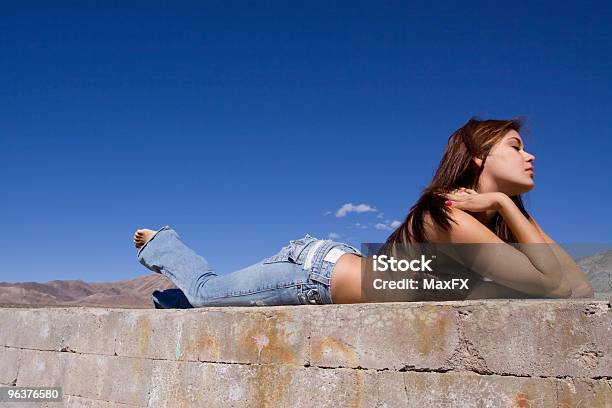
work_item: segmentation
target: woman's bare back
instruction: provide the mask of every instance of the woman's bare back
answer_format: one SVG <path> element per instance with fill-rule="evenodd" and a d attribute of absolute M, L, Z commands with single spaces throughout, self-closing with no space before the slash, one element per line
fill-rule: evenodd
<path fill-rule="evenodd" d="M 531 298 L 532 296 L 501 285 L 492 281 L 484 281 L 480 275 L 458 266 L 456 272 L 456 278 L 470 279 L 471 286 L 469 291 L 456 291 L 445 293 L 445 298 L 428 299 L 424 297 L 425 293 L 421 291 L 409 291 L 407 296 L 404 296 L 403 301 L 442 300 L 461 300 L 507 298 Z M 332 272 L 331 287 L 332 300 L 334 304 L 351 303 L 360 303 L 364 301 L 362 291 L 362 262 L 366 260 L 358 255 L 346 253 L 339 258 Z M 453 243 L 450 234 L 435 224 L 428 213 L 425 213 L 423 223 L 425 233 L 431 243 Z M 452 209 L 453 213 L 462 210 Z"/>

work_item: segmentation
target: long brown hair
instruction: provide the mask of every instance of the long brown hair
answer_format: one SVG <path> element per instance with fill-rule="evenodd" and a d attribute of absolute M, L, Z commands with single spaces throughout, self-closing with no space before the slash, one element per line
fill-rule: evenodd
<path fill-rule="evenodd" d="M 423 223 L 425 212 L 429 213 L 433 221 L 447 232 L 451 226 L 450 209 L 443 203 L 447 200 L 438 193 L 445 193 L 460 187 L 476 189 L 479 177 L 484 167 L 484 163 L 492 147 L 510 130 L 520 131 L 524 121 L 521 117 L 508 120 L 480 120 L 476 117 L 472 117 L 465 125 L 455 131 L 449 138 L 447 147 L 430 184 L 424 189 L 420 198 L 411 208 L 404 221 L 388 238 L 385 245 L 399 243 L 425 243 L 429 242 Z M 487 227 L 505 242 L 516 242 L 515 237 L 498 212 Z M 525 209 L 520 194 L 510 197 L 527 219 L 531 218 Z M 482 159 L 482 165 L 478 166 L 473 160 L 474 156 Z"/>

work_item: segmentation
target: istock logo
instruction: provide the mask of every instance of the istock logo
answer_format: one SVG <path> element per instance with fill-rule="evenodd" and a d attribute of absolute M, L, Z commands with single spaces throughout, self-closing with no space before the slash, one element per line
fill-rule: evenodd
<path fill-rule="evenodd" d="M 409 260 L 403 259 L 398 260 L 393 257 L 389 257 L 386 255 L 373 255 L 373 270 L 383 272 L 390 270 L 391 271 L 395 271 L 433 271 L 429 265 L 433 259 L 426 259 L 425 255 L 421 255 L 420 259 Z M 431 257 L 435 259 L 435 256 Z"/>

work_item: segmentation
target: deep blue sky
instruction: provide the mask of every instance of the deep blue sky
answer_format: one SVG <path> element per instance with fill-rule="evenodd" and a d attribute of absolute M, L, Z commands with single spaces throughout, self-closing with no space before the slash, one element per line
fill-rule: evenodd
<path fill-rule="evenodd" d="M 536 155 L 536 188 L 525 196 L 526 206 L 543 228 L 558 242 L 610 242 L 612 228 L 610 174 L 612 143 L 612 7 L 605 2 L 562 4 L 555 2 L 483 2 L 413 5 L 402 2 L 285 2 L 258 4 L 243 2 L 16 2 L 0 2 L 0 223 L 0 281 L 45 281 L 54 279 L 117 280 L 149 273 L 137 260 L 131 240 L 135 228 L 173 226 L 185 242 L 224 273 L 250 265 L 307 233 L 320 238 L 330 237 L 359 246 L 361 242 L 383 242 L 390 232 L 374 226 L 402 219 L 432 176 L 451 133 L 474 115 L 489 118 L 527 117 L 527 130 L 522 134 L 528 151 Z M 367 205 L 377 210 L 336 217 L 336 211 L 347 203 Z"/>

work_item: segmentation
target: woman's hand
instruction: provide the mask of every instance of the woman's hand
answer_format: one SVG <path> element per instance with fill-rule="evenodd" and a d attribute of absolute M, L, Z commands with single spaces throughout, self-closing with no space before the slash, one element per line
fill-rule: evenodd
<path fill-rule="evenodd" d="M 462 187 L 442 195 L 449 200 L 444 204 L 464 210 L 474 212 L 481 212 L 491 210 L 498 210 L 501 202 L 503 193 L 499 192 L 479 193 L 474 190 Z"/>

